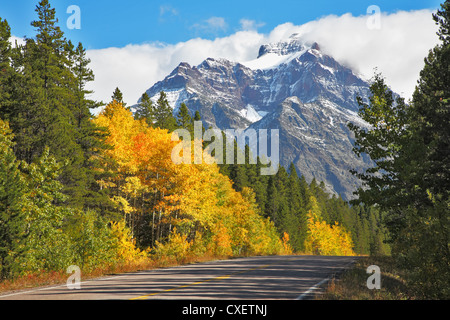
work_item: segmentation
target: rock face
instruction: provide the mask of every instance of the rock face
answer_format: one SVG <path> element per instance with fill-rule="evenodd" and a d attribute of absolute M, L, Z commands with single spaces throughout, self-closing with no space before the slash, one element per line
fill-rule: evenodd
<path fill-rule="evenodd" d="M 208 58 L 196 67 L 183 62 L 166 78 L 152 86 L 147 92 L 154 102 L 158 99 L 160 91 L 165 91 L 169 101 L 175 112 L 183 101 L 193 113 L 198 110 L 207 126 L 217 127 L 221 129 L 279 129 L 280 137 L 280 164 L 287 167 L 292 161 L 309 183 L 314 177 L 319 181 L 324 181 L 328 191 L 343 195 L 343 199 L 349 199 L 358 185 L 357 180 L 349 173 L 350 169 L 367 167 L 370 163 L 369 159 L 356 157 L 352 152 L 352 136 L 346 125 L 350 121 L 365 125 L 357 116 L 358 106 L 356 100 L 357 95 L 367 99 L 369 92 L 369 84 L 354 74 L 352 70 L 340 64 L 330 56 L 322 53 L 317 43 L 307 45 L 300 40 L 297 35 L 293 35 L 286 41 L 260 46 L 258 58 L 252 61 L 239 63 L 221 59 Z"/>

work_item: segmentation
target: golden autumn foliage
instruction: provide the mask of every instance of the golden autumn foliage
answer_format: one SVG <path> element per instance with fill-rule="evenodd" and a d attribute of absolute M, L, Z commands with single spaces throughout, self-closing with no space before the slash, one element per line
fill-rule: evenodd
<path fill-rule="evenodd" d="M 350 233 L 348 232 L 336 222 L 332 225 L 327 224 L 321 217 L 319 208 L 317 204 L 317 200 L 313 197 L 311 197 L 311 208 L 307 214 L 308 224 L 308 234 L 305 243 L 306 252 L 311 254 L 330 255 L 339 255 L 344 256 L 355 255 L 353 249 L 353 244 Z"/>
<path fill-rule="evenodd" d="M 118 222 L 113 222 L 111 225 L 111 230 L 113 235 L 117 241 L 116 245 L 117 247 L 117 257 L 120 262 L 131 263 L 137 263 L 141 261 L 147 257 L 147 252 L 143 251 L 136 247 L 135 239 L 132 239 L 131 232 L 126 226 L 124 221 L 120 221 Z"/>
<path fill-rule="evenodd" d="M 289 234 L 286 232 L 283 233 L 282 241 L 284 254 L 292 254 L 292 249 L 289 244 Z"/>
<path fill-rule="evenodd" d="M 110 179 L 98 182 L 102 187 L 111 189 L 112 199 L 119 214 L 123 214 L 124 220 L 134 231 L 143 230 L 142 239 L 150 238 L 149 247 L 153 247 L 156 255 L 164 255 L 182 259 L 189 255 L 200 255 L 227 256 L 243 254 L 268 254 L 291 253 L 287 235 L 281 240 L 272 222 L 263 218 L 258 213 L 254 195 L 252 189 L 246 188 L 241 193 L 235 191 L 229 178 L 219 173 L 219 167 L 206 159 L 202 164 L 175 164 L 171 157 L 172 151 L 177 144 L 167 130 L 149 127 L 144 121 L 134 119 L 132 113 L 114 100 L 95 119 L 96 124 L 109 130 L 110 134 L 107 142 L 114 147 L 107 151 L 107 157 L 113 160 L 105 163 L 104 170 L 114 172 Z M 127 248 L 123 254 L 128 260 L 128 255 L 133 255 L 135 248 L 128 242 L 124 242 Z M 202 145 L 192 142 L 193 149 Z M 134 252 L 139 255 L 139 251 Z"/>
<path fill-rule="evenodd" d="M 156 256 L 160 257 L 165 256 L 175 257 L 180 260 L 186 258 L 189 254 L 193 243 L 187 240 L 187 235 L 180 234 L 175 227 L 169 236 L 169 240 L 165 243 L 156 242 Z"/>

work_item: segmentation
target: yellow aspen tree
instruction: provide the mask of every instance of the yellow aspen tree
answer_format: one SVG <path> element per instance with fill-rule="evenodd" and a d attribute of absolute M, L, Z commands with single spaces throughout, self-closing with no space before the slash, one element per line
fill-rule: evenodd
<path fill-rule="evenodd" d="M 350 233 L 348 232 L 336 222 L 334 225 L 329 225 L 322 219 L 319 207 L 318 207 L 316 198 L 312 196 L 310 197 L 311 208 L 308 213 L 307 216 L 308 233 L 305 242 L 305 249 L 307 253 L 323 255 L 355 255 L 355 254 L 352 248 L 353 244 Z"/>

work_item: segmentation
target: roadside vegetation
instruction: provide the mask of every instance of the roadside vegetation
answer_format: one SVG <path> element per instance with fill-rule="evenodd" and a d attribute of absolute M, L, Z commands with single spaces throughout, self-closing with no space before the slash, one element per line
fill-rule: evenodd
<path fill-rule="evenodd" d="M 316 300 L 415 300 L 421 298 L 412 289 L 408 287 L 407 276 L 406 271 L 397 265 L 393 257 L 389 256 L 372 256 L 362 258 L 357 261 L 354 266 L 331 280 L 326 286 L 323 294 L 317 295 Z M 367 279 L 371 274 L 367 274 L 367 268 L 372 265 L 379 266 L 381 273 L 381 289 L 369 289 L 367 286 Z"/>
<path fill-rule="evenodd" d="M 383 225 L 387 227 L 391 249 L 391 255 L 382 257 L 374 256 L 360 260 L 355 267 L 330 283 L 323 299 L 410 299 L 449 300 L 450 293 L 450 130 L 450 1 L 445 1 L 432 17 L 439 28 L 438 34 L 440 43 L 430 50 L 426 58 L 413 97 L 408 103 L 402 98 L 392 92 L 382 75 L 376 73 L 370 87 L 372 95 L 367 102 L 358 97 L 359 116 L 372 126 L 368 129 L 362 128 L 350 123 L 349 128 L 355 133 L 355 144 L 354 151 L 357 155 L 366 154 L 374 161 L 374 166 L 362 172 L 352 171 L 364 184 L 357 192 L 357 199 L 351 203 L 378 207 L 384 214 Z M 366 282 L 368 275 L 365 269 L 370 265 L 377 265 L 381 272 L 381 289 L 368 289 Z"/>

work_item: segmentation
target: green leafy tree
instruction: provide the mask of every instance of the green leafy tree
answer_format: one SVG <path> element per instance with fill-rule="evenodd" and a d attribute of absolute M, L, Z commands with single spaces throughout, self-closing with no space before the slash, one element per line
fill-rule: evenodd
<path fill-rule="evenodd" d="M 375 166 L 366 170 L 366 172 L 358 172 L 354 170 L 350 171 L 362 180 L 366 188 L 357 190 L 358 200 L 353 202 L 361 202 L 367 205 L 377 205 L 384 209 L 392 209 L 390 225 L 392 231 L 402 226 L 401 209 L 413 200 L 414 194 L 405 190 L 408 186 L 401 174 L 404 163 L 402 159 L 406 158 L 404 146 L 407 146 L 407 141 L 411 142 L 409 133 L 406 126 L 408 122 L 407 106 L 401 97 L 395 98 L 394 94 L 380 74 L 375 74 L 373 82 L 370 88 L 372 95 L 369 99 L 369 104 L 365 103 L 358 97 L 360 108 L 359 114 L 361 118 L 371 125 L 371 129 L 361 128 L 351 123 L 347 126 L 355 133 L 355 145 L 353 151 L 359 156 L 365 152 L 375 162 Z"/>
<path fill-rule="evenodd" d="M 13 143 L 12 134 L 6 122 L 0 120 L 0 174 L 2 182 L 0 186 L 0 245 L 1 277 L 4 278 L 40 270 L 59 270 L 67 266 L 71 257 L 69 238 L 62 232 L 63 220 L 71 214 L 71 209 L 56 204 L 63 202 L 65 197 L 61 192 L 62 186 L 57 179 L 60 172 L 60 167 L 46 149 L 41 157 L 36 162 L 29 164 L 17 160 L 12 150 Z"/>
<path fill-rule="evenodd" d="M 61 270 L 72 264 L 73 253 L 70 244 L 70 239 L 63 229 L 65 219 L 72 215 L 72 209 L 58 204 L 64 203 L 66 196 L 62 193 L 63 185 L 58 181 L 61 165 L 50 155 L 48 147 L 44 151 L 42 156 L 30 165 L 25 165 L 23 169 L 26 175 L 27 186 L 28 190 L 25 196 L 27 200 L 23 206 L 21 217 L 22 225 L 21 235 L 16 240 L 15 248 L 10 255 L 14 257 L 13 268 L 13 273 L 18 275 L 30 272 Z"/>
<path fill-rule="evenodd" d="M 19 168 L 19 163 L 16 158 L 12 149 L 13 143 L 13 136 L 8 124 L 4 121 L 0 119 L 0 209 L 0 279 L 6 278 L 11 272 L 11 260 L 10 253 L 15 247 L 14 243 L 21 233 L 21 225 L 20 221 L 23 205 L 25 200 L 26 184 L 23 176 Z"/>

